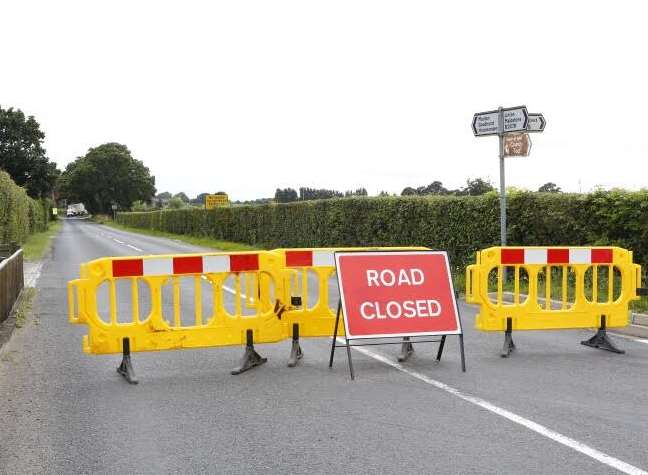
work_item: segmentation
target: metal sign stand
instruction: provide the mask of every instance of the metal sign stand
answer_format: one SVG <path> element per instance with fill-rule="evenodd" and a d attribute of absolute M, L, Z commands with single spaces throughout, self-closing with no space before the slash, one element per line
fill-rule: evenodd
<path fill-rule="evenodd" d="M 507 237 L 506 208 L 505 174 L 504 133 L 504 116 L 503 109 L 500 105 L 498 109 L 498 115 L 499 119 L 498 124 L 499 151 L 500 169 L 500 234 L 501 246 L 506 246 Z"/>
<path fill-rule="evenodd" d="M 351 347 L 356 346 L 370 346 L 396 344 L 402 344 L 402 351 L 398 358 L 399 363 L 407 360 L 414 353 L 413 343 L 432 343 L 436 342 L 440 343 L 436 359 L 437 365 L 440 361 L 444 348 L 447 335 L 440 335 L 441 339 L 426 339 L 413 341 L 410 336 L 406 336 L 396 341 L 392 341 L 372 343 L 353 343 L 347 338 L 345 330 L 345 344 L 337 344 L 337 338 L 342 308 L 342 303 L 340 298 L 338 304 L 335 325 L 332 340 L 329 364 L 329 368 L 332 368 L 333 364 L 335 349 L 345 347 L 347 352 L 348 362 L 351 380 L 355 380 L 355 374 L 353 366 L 351 351 Z M 463 332 L 456 335 L 459 337 L 460 355 L 462 372 L 466 372 L 465 356 L 463 338 Z M 355 338 L 352 340 L 365 340 L 369 338 Z M 459 314 L 459 319 L 461 322 L 461 317 Z"/>

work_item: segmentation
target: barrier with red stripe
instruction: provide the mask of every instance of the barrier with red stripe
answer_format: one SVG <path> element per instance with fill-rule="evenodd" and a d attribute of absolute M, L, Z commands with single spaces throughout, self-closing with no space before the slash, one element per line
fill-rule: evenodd
<path fill-rule="evenodd" d="M 505 265 L 528 264 L 552 265 L 559 264 L 613 264 L 613 248 L 501 248 L 501 264 Z"/>
<path fill-rule="evenodd" d="M 378 248 L 323 248 L 301 249 L 280 249 L 273 251 L 278 254 L 280 263 L 285 267 L 285 278 L 284 287 L 287 293 L 286 307 L 282 309 L 282 319 L 292 325 L 298 325 L 301 336 L 330 336 L 334 325 L 338 300 L 337 283 L 335 276 L 335 260 L 334 255 L 336 251 L 399 250 L 421 250 L 426 248 L 402 247 Z"/>
<path fill-rule="evenodd" d="M 171 275 L 198 274 L 259 271 L 259 254 L 224 255 L 182 256 L 136 258 L 116 259 L 112 260 L 112 277 L 118 278 L 123 277 L 133 277 Z"/>
<path fill-rule="evenodd" d="M 335 270 L 333 254 L 337 249 L 281 249 L 272 251 L 116 257 L 99 259 L 81 265 L 81 278 L 68 283 L 69 316 L 70 322 L 88 325 L 88 335 L 84 337 L 83 348 L 85 352 L 99 354 L 122 352 L 125 356 L 119 371 L 133 381 L 130 352 L 209 347 L 246 344 L 246 351 L 240 367 L 234 372 L 240 372 L 266 361 L 253 350 L 253 343 L 270 343 L 292 338 L 293 344 L 290 360 L 293 366 L 302 354 L 298 341 L 299 336 L 330 336 L 333 332 L 335 316 L 330 289 Z M 393 248 L 400 250 L 413 248 Z"/>
<path fill-rule="evenodd" d="M 276 318 L 276 308 L 284 299 L 282 264 L 273 252 L 261 252 L 218 253 L 102 258 L 83 264 L 81 268 L 81 278 L 69 283 L 70 322 L 87 324 L 90 332 L 84 339 L 84 351 L 97 354 L 122 352 L 124 338 L 128 339 L 130 352 L 245 344 L 249 328 L 255 331 L 255 341 L 271 342 L 283 340 L 286 333 L 285 325 Z M 107 289 L 102 298 L 102 288 Z"/>
<path fill-rule="evenodd" d="M 476 328 L 485 331 L 505 331 L 507 336 L 502 354 L 506 356 L 514 349 L 510 335 L 513 330 L 535 330 L 600 327 L 597 340 L 584 342 L 589 345 L 614 350 L 614 346 L 605 333 L 606 327 L 621 327 L 627 325 L 629 303 L 638 298 L 637 289 L 640 285 L 640 267 L 632 262 L 632 252 L 618 247 L 495 247 L 477 252 L 476 264 L 467 267 L 466 282 L 466 301 L 480 305 L 480 311 L 476 319 Z"/>

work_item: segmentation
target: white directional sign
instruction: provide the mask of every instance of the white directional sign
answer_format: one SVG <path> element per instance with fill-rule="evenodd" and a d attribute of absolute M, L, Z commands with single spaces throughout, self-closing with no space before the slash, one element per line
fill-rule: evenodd
<path fill-rule="evenodd" d="M 497 135 L 501 133 L 509 133 L 526 131 L 528 123 L 528 114 L 525 106 L 502 109 L 503 125 L 500 129 L 499 121 L 500 115 L 499 111 L 491 111 L 478 113 L 474 115 L 472 126 L 474 135 L 476 136 Z"/>
<path fill-rule="evenodd" d="M 499 133 L 499 111 L 491 111 L 487 112 L 476 113 L 474 116 L 472 125 L 473 131 L 475 136 L 496 135 Z"/>
<path fill-rule="evenodd" d="M 538 113 L 528 113 L 528 123 L 527 132 L 543 132 L 546 124 L 546 120 L 545 120 L 543 115 Z"/>
<path fill-rule="evenodd" d="M 503 112 L 504 122 L 503 131 L 504 133 L 525 131 L 527 129 L 528 121 L 528 114 L 525 106 L 521 106 L 516 108 L 504 109 Z"/>

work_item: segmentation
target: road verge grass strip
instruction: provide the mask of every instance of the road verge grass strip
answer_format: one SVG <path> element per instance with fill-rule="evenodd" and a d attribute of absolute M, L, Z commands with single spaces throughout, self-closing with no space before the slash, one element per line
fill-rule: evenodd
<path fill-rule="evenodd" d="M 213 249 L 227 252 L 238 251 L 249 251 L 260 250 L 260 248 L 245 244 L 227 241 L 218 240 L 207 237 L 202 237 L 178 234 L 160 231 L 127 226 L 110 221 L 103 221 L 103 224 L 119 230 L 155 237 L 160 237 L 180 241 L 187 244 L 204 247 L 213 248 Z"/>
<path fill-rule="evenodd" d="M 42 232 L 38 232 L 30 235 L 26 240 L 22 247 L 25 260 L 28 261 L 37 261 L 42 259 L 50 248 L 52 242 L 52 238 L 60 231 L 62 224 L 60 221 L 55 221 L 50 223 L 48 229 Z"/>

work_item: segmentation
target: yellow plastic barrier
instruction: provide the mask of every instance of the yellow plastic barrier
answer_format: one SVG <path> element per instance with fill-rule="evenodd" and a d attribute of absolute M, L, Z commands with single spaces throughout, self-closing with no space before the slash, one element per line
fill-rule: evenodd
<path fill-rule="evenodd" d="M 605 333 L 606 327 L 622 327 L 628 324 L 629 302 L 638 299 L 637 290 L 640 285 L 640 266 L 633 263 L 631 251 L 616 247 L 494 247 L 477 252 L 476 264 L 468 266 L 466 274 L 466 302 L 480 305 L 480 311 L 476 319 L 476 328 L 483 331 L 505 331 L 505 342 L 502 356 L 507 356 L 515 348 L 511 335 L 512 330 L 573 329 L 599 327 L 599 331 L 593 338 L 582 343 L 586 345 L 617 352 L 623 352 L 615 347 Z"/>
<path fill-rule="evenodd" d="M 253 343 L 270 343 L 292 338 L 294 342 L 288 366 L 294 366 L 302 355 L 298 336 L 331 336 L 333 331 L 337 301 L 331 302 L 331 285 L 338 286 L 332 278 L 335 271 L 333 256 L 334 249 L 282 249 L 273 251 L 193 254 L 103 258 L 82 264 L 80 278 L 68 283 L 69 319 L 71 323 L 88 325 L 88 332 L 83 341 L 83 352 L 98 354 L 123 353 L 124 358 L 118 370 L 129 382 L 136 382 L 130 359 L 130 352 L 209 347 L 246 344 L 246 351 L 240 365 L 232 374 L 237 374 L 265 362 L 254 349 Z"/>
<path fill-rule="evenodd" d="M 335 251 L 400 250 L 419 250 L 427 248 L 400 247 L 343 248 L 281 249 L 273 251 L 280 256 L 279 261 L 284 266 L 286 279 L 282 287 L 286 292 L 281 301 L 288 303 L 283 310 L 282 316 L 290 325 L 299 324 L 299 335 L 312 337 L 332 335 L 338 302 L 337 283 L 335 276 L 335 266 L 334 255 Z"/>

